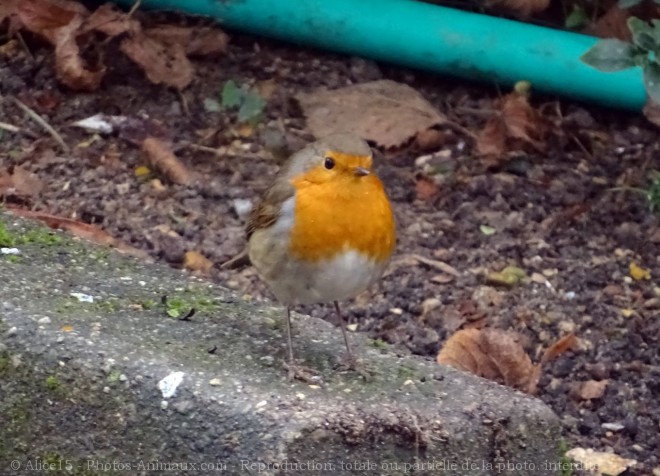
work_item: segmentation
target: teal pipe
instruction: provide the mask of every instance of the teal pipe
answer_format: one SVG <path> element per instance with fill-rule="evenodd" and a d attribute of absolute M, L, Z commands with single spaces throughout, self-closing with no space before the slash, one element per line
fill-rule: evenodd
<path fill-rule="evenodd" d="M 410 0 L 143 0 L 142 5 L 147 8 L 176 10 L 213 17 L 224 27 L 344 53 L 465 78 L 497 83 L 508 87 L 520 80 L 529 80 L 536 89 L 544 92 L 598 103 L 607 106 L 637 111 L 641 110 L 646 100 L 641 70 L 636 68 L 615 73 L 603 73 L 581 62 L 578 58 L 598 40 L 593 37 L 480 14 L 472 13 Z M 123 4 L 132 5 L 135 0 L 118 0 Z"/>

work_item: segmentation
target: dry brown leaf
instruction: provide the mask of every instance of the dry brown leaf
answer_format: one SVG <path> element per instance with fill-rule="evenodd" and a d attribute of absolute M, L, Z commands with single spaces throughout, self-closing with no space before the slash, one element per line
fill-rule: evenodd
<path fill-rule="evenodd" d="M 2 23 L 5 19 L 17 14 L 17 8 L 20 0 L 3 0 L 0 4 L 0 23 Z"/>
<path fill-rule="evenodd" d="M 477 137 L 476 148 L 477 153 L 497 162 L 508 150 L 526 149 L 527 145 L 540 152 L 545 150 L 546 125 L 539 113 L 530 106 L 527 94 L 514 91 L 501 99 L 498 105 L 499 113 L 491 118 Z"/>
<path fill-rule="evenodd" d="M 660 126 L 660 105 L 655 104 L 650 98 L 647 98 L 646 104 L 644 105 L 643 112 L 644 116 L 653 124 L 656 126 Z"/>
<path fill-rule="evenodd" d="M 114 37 L 123 33 L 130 31 L 135 32 L 139 32 L 141 28 L 139 22 L 132 17 L 119 10 L 112 4 L 106 3 L 94 11 L 85 21 L 81 28 L 81 33 L 96 31 L 102 32 L 110 37 Z"/>
<path fill-rule="evenodd" d="M 318 138 L 337 132 L 352 132 L 363 138 L 386 148 L 391 148 L 401 146 L 422 131 L 447 122 L 447 118 L 438 111 L 418 92 L 409 86 L 389 80 L 380 80 L 350 86 L 334 90 L 318 90 L 311 93 L 302 93 L 296 96 L 307 118 L 307 124 L 312 133 Z"/>
<path fill-rule="evenodd" d="M 81 57 L 77 38 L 80 32 L 80 28 L 88 12 L 80 3 L 61 0 L 35 0 L 27 2 L 21 2 L 18 7 L 17 13 L 22 24 L 30 31 L 44 37 L 55 46 L 56 74 L 59 80 L 64 84 L 73 89 L 90 91 L 98 88 L 105 71 L 105 67 L 90 68 Z"/>
<path fill-rule="evenodd" d="M 599 381 L 593 380 L 589 380 L 582 383 L 579 389 L 577 394 L 580 399 L 584 400 L 599 399 L 604 395 L 608 380 L 603 380 Z"/>
<path fill-rule="evenodd" d="M 229 40 L 229 36 L 220 30 L 211 28 L 192 28 L 166 25 L 147 29 L 145 33 L 150 37 L 165 44 L 177 44 L 183 47 L 186 54 L 192 56 L 204 56 L 222 53 L 226 53 Z"/>
<path fill-rule="evenodd" d="M 88 15 L 88 11 L 81 3 L 64 0 L 32 0 L 28 1 L 22 1 L 18 3 L 17 14 L 22 24 L 29 30 L 44 37 L 53 44 L 56 44 L 55 33 L 59 28 L 65 27 L 75 21 L 80 20 Z"/>
<path fill-rule="evenodd" d="M 537 13 L 544 11 L 550 5 L 550 0 L 487 0 L 486 6 L 496 10 L 510 13 L 519 18 L 527 18 Z"/>
<path fill-rule="evenodd" d="M 109 4 L 102 5 L 92 15 L 81 3 L 65 0 L 33 0 L 20 2 L 3 0 L 0 10 L 0 21 L 9 15 L 15 15 L 21 25 L 31 31 L 44 37 L 55 46 L 56 58 L 56 70 L 58 79 L 68 86 L 75 89 L 90 90 L 97 89 L 106 70 L 103 64 L 91 67 L 83 60 L 80 50 L 81 36 L 94 31 L 102 32 L 111 38 L 125 33 L 119 48 L 145 71 L 148 79 L 156 84 L 164 84 L 181 90 L 193 80 L 193 68 L 186 55 L 207 55 L 226 51 L 228 36 L 218 29 L 165 26 L 144 30 L 137 20 Z"/>
<path fill-rule="evenodd" d="M 100 66 L 94 69 L 90 69 L 81 56 L 77 40 L 77 31 L 82 23 L 82 18 L 76 18 L 69 24 L 54 31 L 53 36 L 55 42 L 56 74 L 59 80 L 64 84 L 73 89 L 78 90 L 92 91 L 98 89 L 106 70 L 105 66 Z"/>
<path fill-rule="evenodd" d="M 186 252 L 184 256 L 183 266 L 187 269 L 205 274 L 209 274 L 213 266 L 214 263 L 197 251 L 192 250 Z"/>
<path fill-rule="evenodd" d="M 633 39 L 631 33 L 627 25 L 627 21 L 631 14 L 628 8 L 624 9 L 619 8 L 617 4 L 613 4 L 595 23 L 587 26 L 585 33 L 602 38 L 616 38 L 629 42 Z"/>
<path fill-rule="evenodd" d="M 178 184 L 189 185 L 194 181 L 194 176 L 174 154 L 166 143 L 153 137 L 149 137 L 142 142 L 142 149 L 146 156 L 150 168 L 159 170 L 173 182 Z"/>
<path fill-rule="evenodd" d="M 93 242 L 97 244 L 111 246 L 123 253 L 138 257 L 144 259 L 149 259 L 149 255 L 143 251 L 126 244 L 117 238 L 113 237 L 103 230 L 94 226 L 68 218 L 35 211 L 26 210 L 9 206 L 8 211 L 16 215 L 41 221 L 51 228 L 64 230 L 76 236 Z"/>
<path fill-rule="evenodd" d="M 193 80 L 193 68 L 185 53 L 184 48 L 178 44 L 166 45 L 146 35 L 135 35 L 126 38 L 120 43 L 120 48 L 128 57 L 142 68 L 150 81 L 155 84 L 164 84 L 180 90 L 184 89 Z"/>
<path fill-rule="evenodd" d="M 419 200 L 430 201 L 437 196 L 439 192 L 439 188 L 434 180 L 424 175 L 419 175 L 416 179 L 415 187 L 416 191 L 416 195 Z"/>
<path fill-rule="evenodd" d="M 500 157 L 505 152 L 507 135 L 506 126 L 503 119 L 499 114 L 490 119 L 477 137 L 476 144 L 476 150 L 479 155 L 486 156 Z"/>
<path fill-rule="evenodd" d="M 6 197 L 11 196 L 22 198 L 33 198 L 39 195 L 43 188 L 43 183 L 38 176 L 19 166 L 10 166 L 7 170 L 0 169 L 0 196 Z"/>
<path fill-rule="evenodd" d="M 535 392 L 539 374 L 538 367 L 532 364 L 531 360 L 520 344 L 516 340 L 516 334 L 494 329 L 486 328 L 481 330 L 475 329 L 466 329 L 460 330 L 454 334 L 447 340 L 437 356 L 438 363 L 452 366 L 458 369 L 470 372 L 485 378 L 496 381 L 531 394 Z"/>
<path fill-rule="evenodd" d="M 594 451 L 593 449 L 586 449 L 578 447 L 565 452 L 567 457 L 578 462 L 584 471 L 597 476 L 605 475 L 612 476 L 617 476 L 622 473 L 628 468 L 637 464 L 636 460 L 623 458 L 613 453 L 601 452 Z"/>
<path fill-rule="evenodd" d="M 577 340 L 576 336 L 572 333 L 564 336 L 556 341 L 546 349 L 543 355 L 541 360 L 541 364 L 543 364 L 576 347 L 577 345 Z"/>

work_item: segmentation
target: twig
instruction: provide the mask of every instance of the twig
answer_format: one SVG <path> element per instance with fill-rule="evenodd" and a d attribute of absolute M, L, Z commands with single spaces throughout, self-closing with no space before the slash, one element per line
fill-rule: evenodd
<path fill-rule="evenodd" d="M 128 13 L 128 17 L 131 17 L 134 13 L 140 6 L 141 2 L 141 0 L 136 0 L 136 1 L 131 8 Z"/>
<path fill-rule="evenodd" d="M 10 132 L 20 132 L 21 130 L 20 128 L 11 124 L 0 122 L 0 129 L 6 130 Z"/>
<path fill-rule="evenodd" d="M 20 32 L 16 32 L 15 35 L 21 45 L 27 54 L 34 63 L 35 59 L 35 58 L 33 54 L 29 48 L 22 35 Z"/>
<path fill-rule="evenodd" d="M 182 91 L 178 90 L 178 93 L 182 108 L 184 113 L 187 117 L 191 117 L 191 114 L 187 99 L 186 98 Z"/>
<path fill-rule="evenodd" d="M 69 148 L 59 133 L 43 118 L 37 113 L 19 100 L 18 98 L 12 97 L 15 104 L 22 110 L 33 120 L 49 133 L 60 146 L 65 153 L 69 153 Z"/>

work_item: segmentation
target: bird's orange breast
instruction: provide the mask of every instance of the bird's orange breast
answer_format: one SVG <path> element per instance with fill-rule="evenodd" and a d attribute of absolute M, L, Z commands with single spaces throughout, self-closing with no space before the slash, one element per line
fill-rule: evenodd
<path fill-rule="evenodd" d="M 320 184 L 311 183 L 300 177 L 291 180 L 292 185 L 296 188 L 294 215 L 294 223 L 290 237 L 290 251 L 294 257 L 307 261 L 319 261 L 330 258 L 342 252 L 350 250 L 358 251 L 377 261 L 386 261 L 391 255 L 395 245 L 395 225 L 391 207 L 380 180 L 374 174 L 364 177 L 347 176 L 343 179 Z"/>

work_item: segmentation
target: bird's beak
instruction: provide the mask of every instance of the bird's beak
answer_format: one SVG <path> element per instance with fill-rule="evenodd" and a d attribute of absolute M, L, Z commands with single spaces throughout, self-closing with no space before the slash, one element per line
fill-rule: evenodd
<path fill-rule="evenodd" d="M 370 170 L 367 169 L 363 167 L 356 167 L 354 170 L 354 175 L 357 177 L 361 177 L 369 175 L 371 173 Z"/>

